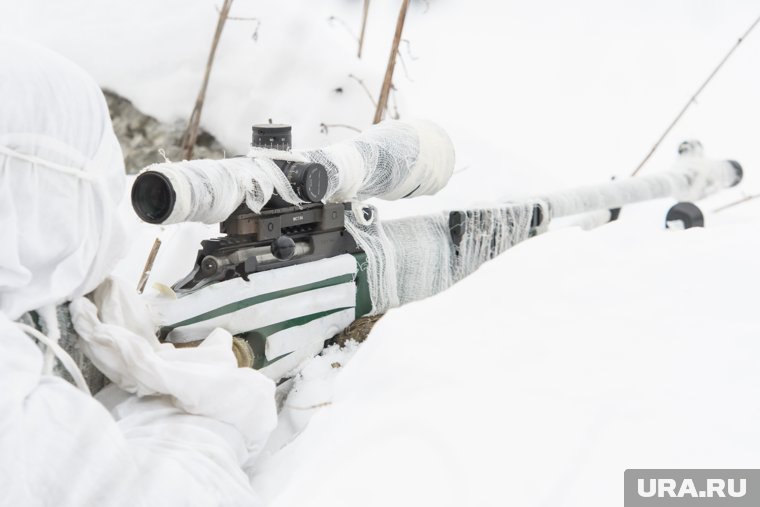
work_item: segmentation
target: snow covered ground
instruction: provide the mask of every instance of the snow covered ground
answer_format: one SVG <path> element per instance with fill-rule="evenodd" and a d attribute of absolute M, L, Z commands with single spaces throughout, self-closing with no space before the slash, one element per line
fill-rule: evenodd
<path fill-rule="evenodd" d="M 269 505 L 621 505 L 623 471 L 627 468 L 757 468 L 760 451 L 757 360 L 760 202 L 713 214 L 710 209 L 758 190 L 760 89 L 760 32 L 748 39 L 650 161 L 645 172 L 667 169 L 682 138 L 701 138 L 709 156 L 738 159 L 745 167 L 745 183 L 700 204 L 707 213 L 707 229 L 677 232 L 661 230 L 668 200 L 627 207 L 618 222 L 590 232 L 562 229 L 517 246 L 447 292 L 386 314 L 361 348 L 331 352 L 309 363 L 283 412 L 280 425 L 254 475 L 254 485 Z M 605 180 L 631 172 L 690 94 L 758 14 L 754 1 L 561 1 L 512 2 L 434 0 L 411 3 L 402 49 L 409 76 L 397 66 L 398 101 L 401 117 L 428 117 L 451 132 L 458 153 L 457 174 L 439 196 L 381 205 L 382 217 L 398 216 Z M 369 98 L 350 74 L 360 77 L 377 96 L 399 2 L 372 2 L 364 59 L 357 61 L 351 31 L 357 34 L 362 2 L 344 0 L 263 2 L 236 0 L 232 15 L 261 19 L 254 41 L 255 21 L 229 21 L 221 42 L 201 123 L 234 150 L 245 151 L 251 124 L 268 118 L 293 124 L 296 145 L 319 146 L 352 134 L 336 126 L 323 135 L 319 123 L 368 127 L 374 110 Z M 0 0 L 0 31 L 41 41 L 77 61 L 106 86 L 128 97 L 139 107 L 167 122 L 190 114 L 215 24 L 214 2 Z M 205 227 L 167 228 L 155 273 L 170 282 L 188 270 Z M 136 280 L 156 230 L 137 227 L 132 251 L 117 271 Z"/>
<path fill-rule="evenodd" d="M 336 379 L 331 396 L 298 401 L 298 407 L 316 406 L 307 430 L 281 451 L 262 461 L 254 485 L 274 505 L 622 505 L 622 472 L 628 468 L 755 468 L 760 448 L 757 426 L 760 410 L 755 400 L 760 378 L 756 364 L 759 351 L 756 289 L 760 275 L 753 265 L 760 253 L 760 238 L 748 236 L 746 226 L 726 226 L 676 233 L 648 230 L 619 222 L 589 234 L 572 229 L 554 233 L 522 243 L 448 292 L 391 312 L 378 322 L 370 337 Z"/>

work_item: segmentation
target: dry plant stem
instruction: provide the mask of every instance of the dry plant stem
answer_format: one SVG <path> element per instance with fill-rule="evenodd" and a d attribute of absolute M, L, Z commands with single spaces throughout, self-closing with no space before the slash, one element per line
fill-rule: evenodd
<path fill-rule="evenodd" d="M 255 17 L 241 16 L 229 16 L 229 14 L 226 18 L 227 20 L 242 21 L 256 21 L 257 23 L 261 23 L 259 19 Z M 215 5 L 215 11 L 216 9 L 217 13 L 221 13 L 221 10 L 217 7 Z"/>
<path fill-rule="evenodd" d="M 406 45 L 407 54 L 412 61 L 418 60 L 419 58 L 412 53 L 411 46 L 411 42 L 407 39 L 402 39 L 401 43 L 405 43 Z"/>
<path fill-rule="evenodd" d="M 395 64 L 404 24 L 407 10 L 409 4 L 409 0 L 403 0 L 399 13 L 394 37 L 386 71 L 383 83 L 378 101 L 373 123 L 379 123 L 382 119 L 383 114 L 387 106 L 388 97 L 390 92 Z"/>
<path fill-rule="evenodd" d="M 287 408 L 295 410 L 313 410 L 327 406 L 330 406 L 332 403 L 332 401 L 326 401 L 328 402 L 324 402 L 317 404 L 309 406 L 301 407 L 303 406 L 285 405 L 286 409 Z"/>
<path fill-rule="evenodd" d="M 372 94 L 368 88 L 367 87 L 363 80 L 352 74 L 349 74 L 348 77 L 355 80 L 363 89 L 369 98 L 371 102 L 374 107 L 378 107 Z"/>
<path fill-rule="evenodd" d="M 255 17 L 237 16 L 231 16 L 227 15 L 226 20 L 231 21 L 240 21 L 255 22 L 255 26 L 254 31 L 252 35 L 252 39 L 256 42 L 258 35 L 258 31 L 261 25 L 261 20 Z M 221 12 L 219 8 L 215 7 L 217 14 Z"/>
<path fill-rule="evenodd" d="M 678 114 L 652 147 L 648 154 L 644 158 L 633 172 L 632 176 L 636 175 L 654 153 L 660 144 L 678 122 L 692 104 L 695 102 L 699 95 L 719 71 L 740 45 L 760 22 L 760 15 L 751 25 L 715 68 L 697 90 L 689 99 Z"/>
<path fill-rule="evenodd" d="M 753 195 L 747 196 L 737 201 L 732 202 L 717 208 L 713 210 L 714 214 L 722 211 L 739 205 L 755 199 L 760 198 L 760 194 Z"/>
<path fill-rule="evenodd" d="M 400 62 L 405 75 L 408 80 L 413 81 L 410 76 L 404 59 L 400 50 L 397 53 L 397 57 Z"/>
<path fill-rule="evenodd" d="M 327 134 L 330 128 L 343 128 L 351 130 L 361 134 L 361 130 L 358 128 L 350 125 L 344 124 L 331 124 L 321 123 L 320 126 L 322 133 Z"/>
<path fill-rule="evenodd" d="M 333 15 L 328 18 L 328 22 L 338 22 L 346 31 L 350 36 L 358 42 L 359 38 L 355 35 L 347 23 L 342 19 L 338 17 Z"/>
<path fill-rule="evenodd" d="M 358 44 L 358 51 L 357 55 L 360 59 L 362 55 L 363 44 L 364 40 L 369 8 L 370 0 L 364 0 L 363 9 L 362 22 L 360 34 Z"/>
<path fill-rule="evenodd" d="M 225 0 L 223 5 L 219 13 L 216 29 L 207 61 L 203 81 L 192 112 L 189 121 L 188 126 L 183 136 L 183 148 L 185 152 L 185 159 L 191 159 L 193 151 L 197 138 L 201 115 L 210 76 L 211 69 L 213 65 L 215 55 L 222 32 L 230 11 L 233 0 Z"/>
<path fill-rule="evenodd" d="M 146 285 L 147 281 L 149 277 L 159 249 L 161 245 L 161 240 L 158 238 L 156 238 L 147 259 L 142 273 L 138 283 L 137 290 L 138 294 L 142 294 Z"/>
<path fill-rule="evenodd" d="M 398 120 L 400 118 L 400 114 L 398 109 L 397 96 L 397 90 L 396 88 L 392 83 L 391 88 L 391 92 L 389 100 L 392 102 L 393 110 L 391 114 L 392 119 Z"/>

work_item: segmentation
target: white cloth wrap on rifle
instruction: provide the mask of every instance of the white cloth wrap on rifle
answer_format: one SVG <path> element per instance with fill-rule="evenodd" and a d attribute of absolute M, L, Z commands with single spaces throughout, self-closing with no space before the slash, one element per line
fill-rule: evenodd
<path fill-rule="evenodd" d="M 463 237 L 458 248 L 452 243 L 448 213 L 410 218 L 379 223 L 376 217 L 369 225 L 362 219 L 361 210 L 347 213 L 347 228 L 367 254 L 369 283 L 374 313 L 381 313 L 391 308 L 430 296 L 442 291 L 471 273 L 488 260 L 529 237 L 534 208 L 538 207 L 543 211 L 539 232 L 545 230 L 552 218 L 610 209 L 645 200 L 671 196 L 681 200 L 696 200 L 739 182 L 737 170 L 730 162 L 712 160 L 701 157 L 701 153 L 690 153 L 679 157 L 674 169 L 668 172 L 575 189 L 538 197 L 519 203 L 507 203 L 503 206 L 467 211 L 462 225 Z"/>
<path fill-rule="evenodd" d="M 265 339 L 265 358 L 268 364 L 258 371 L 275 380 L 282 378 L 306 359 L 315 356 L 324 346 L 324 341 L 334 336 L 344 329 L 355 319 L 357 262 L 352 255 L 346 254 L 316 261 L 252 274 L 248 282 L 239 277 L 206 286 L 194 292 L 172 299 L 156 294 L 144 296 L 161 327 L 168 331 L 166 339 L 173 343 L 185 343 L 203 339 L 218 327 L 236 335 L 255 332 Z"/>
<path fill-rule="evenodd" d="M 145 169 L 163 174 L 171 183 L 176 195 L 175 205 L 170 215 L 163 223 L 170 224 L 191 221 L 212 224 L 224 221 L 244 201 L 252 211 L 259 212 L 275 191 L 287 201 L 296 204 L 302 202 L 293 191 L 284 174 L 269 158 L 258 158 L 238 157 L 229 159 L 213 160 L 205 159 L 172 163 L 155 164 Z"/>
<path fill-rule="evenodd" d="M 285 201 L 295 204 L 301 203 L 282 172 L 271 160 L 309 161 L 324 164 L 328 174 L 326 201 L 338 202 L 375 197 L 391 200 L 405 197 L 434 194 L 445 186 L 453 173 L 454 163 L 454 151 L 451 141 L 443 130 L 435 124 L 424 121 L 401 121 L 389 120 L 373 126 L 354 138 L 322 149 L 290 152 L 255 148 L 245 157 L 217 160 L 200 160 L 155 164 L 145 169 L 161 173 L 169 179 L 175 191 L 176 199 L 173 211 L 163 223 L 169 224 L 187 221 L 196 221 L 210 224 L 222 222 L 244 201 L 252 211 L 259 212 L 275 190 Z"/>
<path fill-rule="evenodd" d="M 445 213 L 393 220 L 380 223 L 377 219 L 366 225 L 355 213 L 347 212 L 346 221 L 348 230 L 367 254 L 369 290 L 373 305 L 372 314 L 382 313 L 392 308 L 434 295 L 444 290 L 473 272 L 482 264 L 516 244 L 528 238 L 535 203 L 529 202 L 465 212 L 463 225 L 464 234 L 458 247 L 451 240 L 449 221 L 449 214 Z"/>
<path fill-rule="evenodd" d="M 453 145 L 447 134 L 438 126 L 431 122 L 419 120 L 406 121 L 388 120 L 373 126 L 355 138 L 320 149 L 300 152 L 308 160 L 323 164 L 327 169 L 330 179 L 328 190 L 328 201 L 339 202 L 375 197 L 387 200 L 396 200 L 406 197 L 435 194 L 447 184 L 453 172 L 455 158 Z"/>
<path fill-rule="evenodd" d="M 632 203 L 664 197 L 673 197 L 681 201 L 696 201 L 720 190 L 734 185 L 738 180 L 737 171 L 729 161 L 707 159 L 697 155 L 688 155 L 679 157 L 675 167 L 667 172 L 618 180 L 601 185 L 593 185 L 545 195 L 539 198 L 548 204 L 551 217 L 563 217 L 597 210 L 618 208 Z"/>

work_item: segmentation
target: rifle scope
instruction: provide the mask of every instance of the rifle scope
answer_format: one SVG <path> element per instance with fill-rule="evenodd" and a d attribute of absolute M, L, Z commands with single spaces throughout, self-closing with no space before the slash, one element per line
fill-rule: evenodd
<path fill-rule="evenodd" d="M 175 206 L 177 197 L 176 190 L 171 179 L 159 171 L 147 170 L 137 177 L 132 187 L 131 198 L 134 210 L 143 221 L 154 224 L 161 224 L 169 218 Z M 309 203 L 320 203 L 326 196 L 328 185 L 328 175 L 324 166 L 318 163 L 275 160 L 276 164 L 286 177 L 296 195 L 303 201 Z M 285 151 L 290 149 L 291 129 L 290 125 L 272 124 L 253 125 L 253 146 Z M 275 193 L 267 206 L 268 208 L 291 206 Z"/>
<path fill-rule="evenodd" d="M 176 193 L 169 179 L 161 172 L 148 171 L 139 175 L 132 186 L 131 197 L 133 207 L 138 216 L 144 221 L 153 224 L 163 223 L 170 215 L 176 202 Z"/>

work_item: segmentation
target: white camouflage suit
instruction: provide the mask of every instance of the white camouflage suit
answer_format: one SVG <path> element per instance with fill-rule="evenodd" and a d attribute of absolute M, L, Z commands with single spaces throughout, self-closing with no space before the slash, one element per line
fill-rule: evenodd
<path fill-rule="evenodd" d="M 198 349 L 177 349 L 157 341 L 145 309 L 116 282 L 105 278 L 123 252 L 126 242 L 116 207 L 124 194 L 125 176 L 121 150 L 113 133 L 104 97 L 95 82 L 75 65 L 47 49 L 0 38 L 0 334 L 0 506 L 159 505 L 257 505 L 246 471 L 276 423 L 274 384 L 254 370 L 237 368 L 229 333 L 216 329 Z M 71 300 L 71 314 L 85 352 L 113 383 L 93 399 L 75 365 L 56 343 L 58 334 L 54 307 Z M 45 321 L 47 336 L 16 321 L 32 309 Z M 78 387 L 50 373 L 55 359 L 65 362 Z M 93 297 L 83 298 L 97 288 Z"/>

